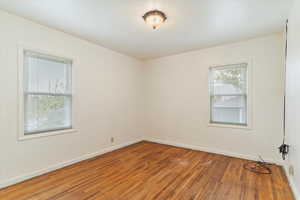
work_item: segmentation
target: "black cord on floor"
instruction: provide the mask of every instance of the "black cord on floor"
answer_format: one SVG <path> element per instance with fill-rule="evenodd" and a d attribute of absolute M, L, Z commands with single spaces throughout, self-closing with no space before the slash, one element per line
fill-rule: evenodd
<path fill-rule="evenodd" d="M 271 164 L 265 162 L 261 157 L 262 156 L 259 156 L 261 161 L 252 161 L 245 164 L 244 164 L 243 168 L 247 170 L 258 174 L 272 174 L 272 171 L 270 167 L 267 166 Z"/>

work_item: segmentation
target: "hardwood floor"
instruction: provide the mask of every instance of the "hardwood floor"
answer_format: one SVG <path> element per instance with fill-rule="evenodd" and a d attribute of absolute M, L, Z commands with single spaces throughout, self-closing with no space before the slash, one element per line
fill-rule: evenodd
<path fill-rule="evenodd" d="M 105 154 L 49 173 L 15 185 L 4 189 L 0 190 L 0 200 L 84 200 L 86 199 L 101 200 L 165 200 L 169 199 L 190 200 L 292 200 L 293 197 L 284 173 L 280 167 L 276 166 L 271 166 L 273 175 L 259 175 L 243 169 L 243 165 L 247 160 L 240 159 L 214 154 L 147 142 L 141 142 L 131 146 Z"/>

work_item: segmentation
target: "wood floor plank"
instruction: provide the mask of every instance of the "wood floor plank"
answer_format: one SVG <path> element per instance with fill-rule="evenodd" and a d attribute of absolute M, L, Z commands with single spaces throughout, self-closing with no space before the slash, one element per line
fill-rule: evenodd
<path fill-rule="evenodd" d="M 225 156 L 171 146 L 148 142 L 141 142 L 136 144 L 57 170 L 49 173 L 0 190 L 0 199 L 3 200 L 169 200 L 272 200 L 292 200 L 294 199 L 286 177 L 281 167 L 273 165 L 271 166 L 272 174 L 268 175 L 256 174 L 246 170 L 242 167 L 249 161 Z"/>

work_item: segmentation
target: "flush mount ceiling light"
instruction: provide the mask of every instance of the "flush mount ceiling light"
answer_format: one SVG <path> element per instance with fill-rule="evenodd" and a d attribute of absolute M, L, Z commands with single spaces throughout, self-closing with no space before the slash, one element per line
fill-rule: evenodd
<path fill-rule="evenodd" d="M 150 25 L 153 29 L 155 29 L 166 21 L 167 18 L 165 14 L 162 12 L 158 10 L 154 10 L 150 11 L 144 14 L 143 18 L 146 23 L 146 24 Z"/>

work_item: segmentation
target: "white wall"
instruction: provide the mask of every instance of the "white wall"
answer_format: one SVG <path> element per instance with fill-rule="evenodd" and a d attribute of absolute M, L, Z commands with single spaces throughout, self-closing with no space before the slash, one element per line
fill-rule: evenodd
<path fill-rule="evenodd" d="M 167 57 L 148 61 L 145 69 L 146 83 L 147 89 L 146 104 L 147 137 L 153 140 L 173 144 L 178 144 L 204 150 L 218 152 L 222 152 L 237 156 L 255 159 L 259 155 L 269 161 L 280 161 L 277 147 L 281 144 L 282 138 L 283 100 L 283 38 L 281 33 L 246 41 Z M 252 83 L 251 87 L 253 92 L 252 109 L 253 126 L 251 130 L 227 128 L 213 127 L 208 127 L 209 115 L 208 67 L 217 65 L 237 63 L 248 60 L 252 60 Z"/>
<path fill-rule="evenodd" d="M 109 138 L 115 136 L 115 145 L 131 142 L 141 138 L 141 123 L 139 123 L 141 107 L 140 101 L 141 83 L 141 62 L 133 58 L 128 57 L 55 30 L 36 24 L 24 19 L 0 11 L 0 137 L 0 186 L 28 177 L 33 173 L 74 159 L 81 158 L 90 153 L 98 152 L 112 145 Z M 18 75 L 17 56 L 19 44 L 28 46 L 68 57 L 74 58 L 74 83 L 75 94 L 74 98 L 75 110 L 75 127 L 79 132 L 23 141 L 17 141 L 18 127 L 18 97 L 18 83 L 17 79 Z"/>
<path fill-rule="evenodd" d="M 290 164 L 294 166 L 295 172 L 295 176 L 291 177 L 291 181 L 295 183 L 294 188 L 298 190 L 298 197 L 300 200 L 300 123 L 300 84 L 300 15 L 299 11 L 300 7 L 300 0 L 295 0 L 291 12 L 289 19 L 288 47 L 287 70 L 287 94 L 286 92 L 287 97 L 286 102 L 287 108 L 286 112 L 287 138 L 287 143 L 291 145 L 290 150 L 289 160 Z"/>

